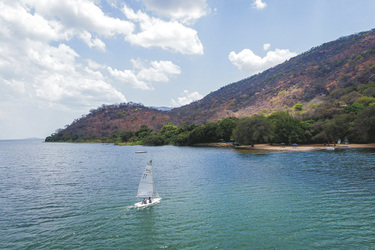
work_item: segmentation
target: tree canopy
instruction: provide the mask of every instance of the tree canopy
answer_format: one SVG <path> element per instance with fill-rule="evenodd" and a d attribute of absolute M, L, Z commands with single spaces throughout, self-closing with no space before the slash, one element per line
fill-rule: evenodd
<path fill-rule="evenodd" d="M 268 142 L 272 135 L 272 123 L 264 117 L 260 115 L 257 115 L 252 117 L 247 118 L 243 118 L 239 120 L 237 125 L 233 132 L 233 136 L 236 142 L 247 145 L 253 145 L 256 143 L 264 143 Z"/>

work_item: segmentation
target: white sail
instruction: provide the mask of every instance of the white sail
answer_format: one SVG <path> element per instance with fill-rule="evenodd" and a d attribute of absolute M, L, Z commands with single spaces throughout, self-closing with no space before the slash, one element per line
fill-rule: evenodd
<path fill-rule="evenodd" d="M 152 161 L 148 162 L 150 163 L 147 163 L 146 167 L 141 177 L 140 182 L 138 188 L 137 197 L 145 198 L 146 197 L 153 197 L 154 189 L 154 181 L 152 169 Z"/>
<path fill-rule="evenodd" d="M 139 208 L 144 207 L 151 206 L 160 202 L 162 198 L 159 195 L 156 189 L 156 187 L 154 181 L 152 166 L 152 161 L 148 162 L 150 163 L 147 163 L 146 167 L 141 177 L 141 179 L 138 188 L 137 197 L 140 198 L 146 198 L 151 197 L 151 199 L 146 201 L 146 200 L 140 202 L 134 203 L 135 207 Z"/>

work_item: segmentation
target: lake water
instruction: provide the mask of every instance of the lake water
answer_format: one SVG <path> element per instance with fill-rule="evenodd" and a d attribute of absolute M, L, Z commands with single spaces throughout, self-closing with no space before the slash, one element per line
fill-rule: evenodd
<path fill-rule="evenodd" d="M 52 248 L 71 249 L 101 249 L 105 248 L 126 249 L 156 249 L 160 248 L 177 249 L 307 249 L 321 248 L 350 249 L 356 248 L 365 249 L 375 248 L 375 151 L 371 149 L 345 149 L 333 151 L 254 153 L 232 149 L 164 146 L 160 147 L 130 146 L 118 146 L 102 144 L 43 143 L 37 140 L 0 141 L 0 249 Z M 134 208 L 138 183 L 146 163 L 152 158 L 157 187 L 162 200 L 159 204 L 143 209 Z M 135 154 L 139 150 L 146 150 L 147 154 Z"/>

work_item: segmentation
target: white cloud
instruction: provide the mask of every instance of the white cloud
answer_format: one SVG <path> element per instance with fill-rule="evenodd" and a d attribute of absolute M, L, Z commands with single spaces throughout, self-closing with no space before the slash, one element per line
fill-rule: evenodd
<path fill-rule="evenodd" d="M 270 49 L 271 45 L 272 44 L 267 43 L 263 45 L 263 49 L 266 51 Z"/>
<path fill-rule="evenodd" d="M 144 4 L 146 5 L 147 9 L 157 14 L 171 19 L 172 20 L 178 21 L 184 24 L 192 24 L 196 22 L 200 18 L 208 14 L 209 10 L 207 5 L 206 0 L 188 0 L 190 1 L 182 0 L 162 0 L 164 1 L 156 0 L 143 0 Z"/>
<path fill-rule="evenodd" d="M 119 34 L 125 35 L 129 34 L 134 30 L 134 26 L 131 22 L 110 17 L 104 14 L 102 10 L 92 1 L 88 0 L 63 0 L 65 1 L 57 0 L 22 0 L 25 4 L 25 5 L 35 9 L 35 12 L 43 16 L 47 21 L 57 20 L 68 29 L 72 30 L 76 34 L 86 31 L 95 33 L 103 36 L 110 37 Z"/>
<path fill-rule="evenodd" d="M 48 42 L 53 41 L 69 41 L 75 36 L 79 38 L 91 48 L 95 48 L 105 52 L 105 43 L 97 36 L 112 37 L 119 34 L 125 36 L 132 33 L 134 29 L 134 24 L 128 21 L 110 17 L 105 15 L 100 8 L 91 1 L 87 0 L 81 0 L 77 1 L 69 0 L 64 1 L 54 0 L 21 0 L 19 1 L 10 1 L 6 3 L 0 3 L 0 9 L 2 9 L 1 17 L 6 24 L 11 28 L 0 28 L 5 37 L 13 38 L 15 37 Z"/>
<path fill-rule="evenodd" d="M 168 23 L 158 19 L 152 18 L 140 12 L 136 13 L 125 6 L 131 20 L 139 22 L 144 31 L 139 34 L 132 34 L 135 25 L 130 21 L 126 21 L 107 16 L 93 1 L 85 0 L 68 0 L 64 1 L 54 0 L 21 0 L 17 1 L 0 1 L 0 70 L 0 86 L 6 86 L 8 93 L 26 93 L 29 97 L 48 102 L 60 102 L 67 107 L 70 103 L 86 105 L 91 101 L 95 101 L 91 105 L 98 103 L 111 103 L 126 100 L 124 96 L 105 81 L 112 80 L 107 78 L 100 71 L 108 67 L 98 64 L 91 60 L 81 62 L 80 55 L 65 43 L 75 36 L 83 41 L 89 47 L 105 51 L 107 45 L 99 38 L 114 36 L 118 34 L 128 37 L 134 44 L 139 37 L 141 42 L 147 41 L 146 46 L 158 46 L 183 53 L 202 53 L 202 47 L 195 30 L 186 27 L 176 22 Z M 129 81 L 133 86 L 144 89 L 152 89 L 151 82 L 168 82 L 172 76 L 180 74 L 181 70 L 178 66 L 169 61 L 153 61 L 147 66 L 143 65 L 135 70 L 128 70 L 120 71 L 109 67 L 107 75 Z M 147 29 L 156 28 L 155 35 Z M 5 91 L 0 95 L 5 98 Z"/>
<path fill-rule="evenodd" d="M 148 90 L 153 89 L 152 84 L 156 82 L 169 82 L 172 77 L 181 74 L 181 68 L 170 61 L 152 61 L 132 60 L 133 69 L 119 70 L 114 67 L 98 63 L 88 57 L 84 58 L 79 49 L 81 45 L 75 41 L 79 40 L 89 48 L 105 52 L 109 49 L 105 43 L 111 39 L 121 38 L 135 45 L 148 48 L 156 47 L 183 54 L 203 54 L 203 48 L 196 31 L 180 23 L 184 19 L 179 17 L 170 22 L 151 17 L 139 11 L 135 13 L 131 8 L 124 7 L 125 16 L 121 19 L 112 17 L 102 11 L 99 0 L 0 0 L 0 104 L 7 109 L 0 112 L 0 125 L 7 123 L 6 128 L 11 127 L 10 122 L 16 120 L 2 119 L 15 116 L 19 117 L 19 129 L 26 124 L 31 124 L 30 119 L 39 118 L 44 121 L 64 119 L 69 121 L 73 120 L 76 116 L 102 104 L 112 104 L 126 101 L 125 96 L 115 88 L 119 79 L 134 87 Z M 0 138 L 5 138 L 4 134 L 0 128 Z M 32 129 L 39 127 L 36 120 Z M 25 110 L 36 115 L 26 115 Z M 23 120 L 22 116 L 27 117 L 28 121 Z M 57 127 L 54 122 L 53 130 Z"/>
<path fill-rule="evenodd" d="M 0 72 L 2 76 L 0 84 L 10 86 L 19 93 L 23 93 L 31 98 L 37 98 L 39 102 L 45 102 L 47 106 L 55 102 L 62 103 L 67 107 L 72 105 L 76 108 L 85 107 L 88 105 L 98 105 L 102 103 L 122 102 L 126 100 L 124 96 L 103 80 L 100 74 L 86 68 L 77 62 L 78 54 L 67 45 L 61 44 L 57 47 L 50 46 L 36 41 L 20 41 L 24 46 L 22 50 L 20 45 L 16 43 L 12 44 L 8 43 L 4 43 L 0 41 L 0 46 L 5 49 L 13 56 L 11 62 L 15 65 L 6 65 L 7 57 L 0 54 Z"/>
<path fill-rule="evenodd" d="M 4 2 L 0 2 L 0 9 L 2 10 L 0 13 L 0 21 L 2 25 L 0 27 L 0 31 L 2 35 L 2 40 L 8 39 L 11 40 L 15 38 L 24 38 L 26 37 L 32 40 L 47 41 L 68 39 L 71 35 L 60 23 L 54 20 L 50 21 L 47 20 L 37 13 L 32 14 L 30 9 L 26 8 L 23 4 L 18 1 L 12 1 L 11 4 L 8 1 L 6 5 Z"/>
<path fill-rule="evenodd" d="M 256 74 L 283 62 L 297 55 L 297 53 L 289 51 L 288 49 L 276 49 L 273 51 L 268 51 L 265 57 L 261 57 L 255 54 L 251 49 L 245 49 L 238 53 L 233 52 L 235 51 L 230 52 L 228 57 L 232 64 L 236 66 L 240 70 L 247 73 L 252 74 Z"/>
<path fill-rule="evenodd" d="M 266 3 L 262 2 L 262 0 L 254 0 L 253 7 L 260 10 L 260 9 L 264 9 L 267 5 Z"/>
<path fill-rule="evenodd" d="M 30 136 L 45 136 L 51 133 L 57 128 L 70 122 L 93 107 L 97 107 L 104 103 L 108 104 L 125 102 L 126 98 L 118 91 L 105 81 L 103 76 L 98 72 L 84 68 L 77 62 L 78 55 L 70 47 L 63 45 L 52 47 L 41 43 L 28 41 L 24 43 L 25 49 L 19 50 L 20 46 L 0 43 L 0 47 L 4 48 L 11 54 L 15 56 L 13 60 L 14 66 L 1 64 L 0 69 L 0 96 L 2 107 L 8 107 L 2 111 L 0 119 L 0 127 L 8 130 L 0 130 L 0 138 L 24 138 Z M 11 121 L 1 117 L 14 117 Z M 0 54 L 0 61 L 7 60 Z"/>
<path fill-rule="evenodd" d="M 180 67 L 176 65 L 169 61 L 153 61 L 149 62 L 138 59 L 136 60 L 132 59 L 133 69 L 131 70 L 122 70 L 112 69 L 111 67 L 107 67 L 107 69 L 111 76 L 112 76 L 124 83 L 132 85 L 135 88 L 147 90 L 153 90 L 152 82 L 169 82 L 170 78 L 181 73 Z"/>
<path fill-rule="evenodd" d="M 171 102 L 172 105 L 176 107 L 186 105 L 190 103 L 198 100 L 204 97 L 196 91 L 194 92 L 189 93 L 189 91 L 188 90 L 184 90 L 184 91 L 181 95 L 181 96 L 177 98 L 177 100 L 172 99 Z"/>
<path fill-rule="evenodd" d="M 180 67 L 174 64 L 170 61 L 152 61 L 150 67 L 145 66 L 144 63 L 140 62 L 140 60 L 131 60 L 133 61 L 133 65 L 137 65 L 139 71 L 137 75 L 140 79 L 147 81 L 163 82 L 167 82 L 169 81 L 171 76 L 180 74 L 181 72 Z"/>
<path fill-rule="evenodd" d="M 140 32 L 127 35 L 125 39 L 132 44 L 147 48 L 156 47 L 160 47 L 166 50 L 183 54 L 203 54 L 203 46 L 198 37 L 197 31 L 182 24 L 176 21 L 167 22 L 157 18 L 151 17 L 140 11 L 134 12 L 130 7 L 129 9 L 125 4 L 122 10 L 126 17 L 133 22 L 139 23 Z"/>
<path fill-rule="evenodd" d="M 1 127 L 10 128 L 12 127 L 39 135 L 43 135 L 42 127 L 48 127 L 50 133 L 57 127 L 56 121 L 68 120 L 70 123 L 79 113 L 81 114 L 104 103 L 126 102 L 125 96 L 108 83 L 106 79 L 101 73 L 83 61 L 78 53 L 65 43 L 75 36 L 85 42 L 88 46 L 104 50 L 105 46 L 103 42 L 82 26 L 68 25 L 69 21 L 58 12 L 58 6 L 67 5 L 60 12 L 68 11 L 68 4 L 71 12 L 78 11 L 74 6 L 75 1 L 61 1 L 26 1 L 0 1 L 0 67 L 0 98 L 2 106 L 7 108 L 1 112 L 0 119 Z M 77 5 L 85 3 L 90 8 L 91 1 L 77 1 Z M 9 135 L 0 131 L 0 138 L 7 138 Z M 16 139 L 23 135 L 21 131 L 16 131 Z M 2 118 L 17 117 L 11 120 Z M 42 126 L 41 121 L 45 122 Z"/>
<path fill-rule="evenodd" d="M 106 65 L 102 65 L 90 59 L 87 59 L 87 64 L 89 68 L 97 70 L 102 69 L 106 69 L 107 66 Z"/>
<path fill-rule="evenodd" d="M 80 34 L 80 38 L 91 48 L 93 47 L 98 49 L 102 51 L 105 51 L 105 44 L 101 40 L 97 38 L 93 39 L 91 34 L 89 32 L 85 31 Z"/>
<path fill-rule="evenodd" d="M 122 70 L 113 69 L 110 67 L 107 68 L 111 76 L 115 77 L 117 79 L 126 84 L 130 84 L 131 85 L 135 88 L 146 90 L 151 90 L 154 89 L 145 82 L 137 78 L 136 74 L 133 71 L 129 70 Z"/>

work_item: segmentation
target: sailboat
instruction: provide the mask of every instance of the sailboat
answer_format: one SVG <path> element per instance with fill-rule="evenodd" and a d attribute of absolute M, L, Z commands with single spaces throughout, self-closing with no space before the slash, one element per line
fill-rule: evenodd
<path fill-rule="evenodd" d="M 147 164 L 144 170 L 139 183 L 137 195 L 138 198 L 143 198 L 143 201 L 135 203 L 135 207 L 144 207 L 153 205 L 159 203 L 161 200 L 155 186 L 152 167 L 152 160 L 150 160 Z"/>

